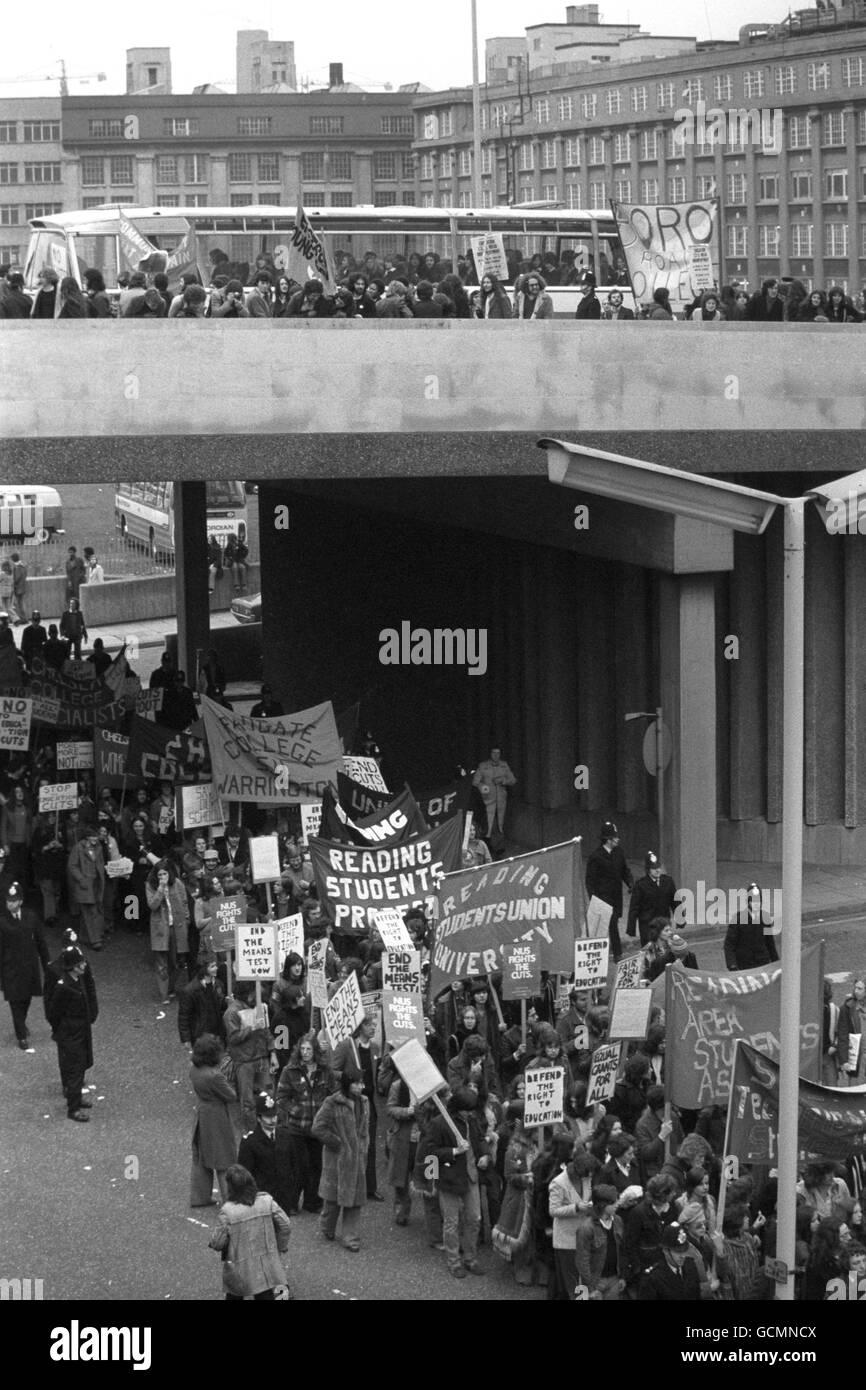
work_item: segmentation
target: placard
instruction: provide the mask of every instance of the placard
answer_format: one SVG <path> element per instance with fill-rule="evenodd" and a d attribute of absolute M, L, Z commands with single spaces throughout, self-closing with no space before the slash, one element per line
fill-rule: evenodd
<path fill-rule="evenodd" d="M 370 790 L 388 793 L 388 789 L 385 783 L 378 765 L 374 758 L 344 755 L 342 759 L 342 769 L 353 781 Z"/>
<path fill-rule="evenodd" d="M 502 233 L 489 232 L 469 237 L 477 275 L 477 283 L 480 284 L 485 274 L 494 274 L 502 284 L 506 284 L 510 278 Z"/>
<path fill-rule="evenodd" d="M 322 802 L 302 802 L 300 806 L 301 828 L 301 841 L 307 847 L 310 836 L 318 836 L 321 830 L 322 812 Z"/>
<path fill-rule="evenodd" d="M 642 1040 L 646 1037 L 653 1000 L 651 991 L 647 989 L 621 989 L 616 992 L 612 1005 L 611 1021 L 608 1036 L 611 1041 L 616 1039 L 631 1040 Z"/>
<path fill-rule="evenodd" d="M 564 1116 L 564 1068 L 560 1066 L 534 1068 L 533 1066 L 524 1073 L 525 1083 L 524 1101 L 525 1111 L 523 1120 L 524 1128 L 535 1127 L 561 1122 Z"/>
<path fill-rule="evenodd" d="M 421 994 L 421 953 L 415 949 L 406 951 L 389 951 L 382 956 L 382 975 L 383 989 L 398 993 Z"/>
<path fill-rule="evenodd" d="M 503 997 L 508 1000 L 529 999 L 537 995 L 540 990 L 540 958 L 536 946 L 532 943 L 519 942 L 503 945 L 503 970 L 502 989 Z"/>
<path fill-rule="evenodd" d="M 106 876 L 111 879 L 122 877 L 128 877 L 133 871 L 133 863 L 131 859 L 121 857 L 113 860 L 108 860 L 105 864 L 105 868 Z"/>
<path fill-rule="evenodd" d="M 324 1021 L 329 1042 L 332 1049 L 345 1039 L 351 1037 L 366 1015 L 356 974 L 352 971 L 324 1008 Z"/>
<path fill-rule="evenodd" d="M 185 832 L 212 826 L 224 827 L 224 816 L 221 804 L 212 782 L 178 787 L 176 791 L 177 813 L 180 829 Z"/>
<path fill-rule="evenodd" d="M 591 896 L 586 912 L 587 938 L 599 939 L 608 936 L 609 925 L 613 910 L 611 905 L 604 902 L 596 896 Z"/>
<path fill-rule="evenodd" d="M 416 1103 L 421 1104 L 435 1094 L 446 1088 L 448 1084 L 423 1046 L 417 1039 L 407 1042 L 391 1055 L 391 1059 L 398 1072 L 407 1085 Z"/>
<path fill-rule="evenodd" d="M 27 751 L 28 747 L 33 710 L 33 702 L 29 698 L 0 695 L 0 750 Z"/>
<path fill-rule="evenodd" d="M 39 812 L 51 812 L 73 810 L 77 809 L 79 798 L 77 782 L 64 782 L 55 784 L 45 784 L 39 788 Z"/>
<path fill-rule="evenodd" d="M 617 964 L 613 984 L 613 990 L 622 989 L 636 989 L 641 987 L 641 983 L 643 968 L 643 956 L 640 951 L 621 959 Z"/>
<path fill-rule="evenodd" d="M 214 897 L 208 900 L 207 908 L 213 918 L 211 934 L 215 950 L 229 951 L 235 949 L 235 933 L 237 925 L 246 920 L 247 902 L 244 894 Z"/>
<path fill-rule="evenodd" d="M 574 974 L 573 989 L 591 989 L 606 982 L 608 969 L 609 947 L 609 939 L 577 939 L 574 944 Z"/>
<path fill-rule="evenodd" d="M 235 952 L 234 973 L 238 980 L 275 980 L 279 972 L 277 957 L 277 935 L 273 923 L 246 923 L 235 926 Z"/>
<path fill-rule="evenodd" d="M 373 1039 L 378 1045 L 381 1053 L 384 1047 L 382 996 L 382 991 L 362 992 L 361 997 L 366 1017 L 374 1017 L 376 1024 L 376 1032 Z"/>
<path fill-rule="evenodd" d="M 134 709 L 136 714 L 151 721 L 156 723 L 156 715 L 162 711 L 164 690 L 161 686 L 156 688 L 144 690 L 136 689 L 134 697 Z"/>
<path fill-rule="evenodd" d="M 281 970 L 288 955 L 294 952 L 304 960 L 304 926 L 302 914 L 298 913 L 283 919 L 279 919 L 273 924 L 276 928 L 279 960 Z"/>
<path fill-rule="evenodd" d="M 377 912 L 374 916 L 374 925 L 382 940 L 386 951 L 413 950 L 414 945 L 401 913 L 392 908 L 385 908 Z"/>
<path fill-rule="evenodd" d="M 274 834 L 260 837 L 251 837 L 248 842 L 250 857 L 251 875 L 253 883 L 277 882 L 281 875 L 278 837 Z"/>
<path fill-rule="evenodd" d="M 385 1040 L 397 1048 L 413 1038 L 423 1047 L 426 1041 L 423 1006 L 420 995 L 416 993 L 397 992 L 385 987 L 382 992 Z"/>
<path fill-rule="evenodd" d="M 321 939 L 310 943 L 307 949 L 307 984 L 313 1008 L 326 1009 L 329 999 L 326 972 L 326 964 L 328 943 L 326 939 Z"/>
<path fill-rule="evenodd" d="M 59 741 L 56 746 L 56 764 L 58 771 L 64 771 L 78 769 L 91 769 L 94 765 L 94 758 L 93 743 L 89 741 Z"/>
<path fill-rule="evenodd" d="M 609 1099 L 613 1096 L 621 1054 L 622 1042 L 600 1045 L 593 1053 L 589 1076 L 585 1103 L 587 1107 Z"/>

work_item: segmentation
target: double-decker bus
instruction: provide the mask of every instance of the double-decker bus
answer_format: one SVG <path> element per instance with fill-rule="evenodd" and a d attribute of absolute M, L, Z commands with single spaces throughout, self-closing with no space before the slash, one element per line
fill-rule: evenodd
<path fill-rule="evenodd" d="M 153 558 L 174 556 L 175 544 L 173 482 L 132 482 L 116 484 L 115 497 L 115 523 L 122 538 L 142 543 Z M 222 546 L 231 534 L 245 542 L 247 537 L 247 500 L 243 481 L 206 481 L 207 536 L 215 536 Z"/>
<path fill-rule="evenodd" d="M 577 273 L 592 269 L 597 280 L 597 295 L 603 302 L 614 285 L 622 289 L 626 304 L 634 306 L 618 229 L 611 211 L 565 209 L 553 205 L 544 208 L 426 209 L 411 207 L 309 208 L 306 212 L 338 280 L 361 264 L 369 251 L 384 263 L 431 251 L 456 269 L 458 258 L 471 250 L 473 237 L 488 233 L 500 235 L 510 262 L 509 282 L 520 259 L 551 252 L 560 267 L 564 254 Z M 82 283 L 86 269 L 99 268 L 110 291 L 116 289 L 118 272 L 131 267 L 124 258 L 120 219 L 126 218 L 155 248 L 172 254 L 184 239 L 204 285 L 209 285 L 216 263 L 230 266 L 234 277 L 246 283 L 259 255 L 279 266 L 281 249 L 289 247 L 296 214 L 293 208 L 255 206 L 232 208 L 153 208 L 105 207 L 31 219 L 31 237 L 24 271 L 27 289 L 38 289 L 38 272 L 47 266 Z M 548 286 L 557 316 L 572 316 L 581 295 L 579 283 L 554 284 Z"/>

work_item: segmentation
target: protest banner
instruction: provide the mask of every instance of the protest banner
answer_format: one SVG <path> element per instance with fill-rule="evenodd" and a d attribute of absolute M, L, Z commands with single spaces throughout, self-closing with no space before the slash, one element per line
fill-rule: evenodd
<path fill-rule="evenodd" d="M 586 934 L 588 938 L 597 939 L 607 938 L 609 925 L 613 910 L 611 905 L 606 903 L 596 896 L 592 896 L 587 907 L 586 918 Z"/>
<path fill-rule="evenodd" d="M 643 1040 L 646 1036 L 649 1024 L 649 1017 L 653 1002 L 651 991 L 641 988 L 639 989 L 619 989 L 612 1001 L 611 1019 L 608 1036 L 611 1041 L 618 1039 L 627 1040 Z"/>
<path fill-rule="evenodd" d="M 362 817 L 372 814 L 388 805 L 392 799 L 390 792 L 373 791 L 350 778 L 342 771 L 337 772 L 337 793 L 339 802 L 345 811 L 353 817 Z"/>
<path fill-rule="evenodd" d="M 297 712 L 271 718 L 249 718 L 236 714 L 203 695 L 201 701 L 216 788 L 222 799 L 268 805 L 298 803 L 322 797 L 327 785 L 334 785 L 342 754 L 332 704 L 328 702 Z"/>
<path fill-rule="evenodd" d="M 781 964 L 774 963 L 747 971 L 708 971 L 684 969 L 679 963 L 667 968 L 666 1043 L 666 1075 L 672 1101 L 682 1107 L 696 1109 L 710 1105 L 728 1105 L 734 1045 L 737 1038 L 757 1048 L 773 1060 L 778 1059 L 781 1003 Z M 818 944 L 803 950 L 801 972 L 800 1074 L 814 1082 L 820 1075 L 821 1026 L 823 1003 L 821 948 Z"/>
<path fill-rule="evenodd" d="M 564 1116 L 564 1068 L 560 1066 L 529 1068 L 524 1072 L 525 1084 L 524 1102 L 525 1108 L 523 1122 L 525 1128 L 544 1126 L 562 1121 Z"/>
<path fill-rule="evenodd" d="M 593 1051 L 585 1103 L 587 1107 L 609 1099 L 613 1096 L 621 1054 L 622 1042 L 601 1045 Z"/>
<path fill-rule="evenodd" d="M 95 664 L 84 659 L 67 658 L 62 665 L 62 674 L 67 678 L 78 683 L 91 684 L 97 679 L 97 674 Z"/>
<path fill-rule="evenodd" d="M 154 689 L 138 690 L 134 696 L 134 710 L 136 714 L 144 718 L 156 723 L 156 716 L 162 712 L 164 691 L 160 686 Z"/>
<path fill-rule="evenodd" d="M 778 1156 L 779 1066 L 762 1052 L 740 1039 L 735 1048 L 726 1152 L 736 1155 L 741 1162 L 776 1165 Z M 799 1082 L 798 1111 L 798 1150 L 807 1157 L 849 1162 L 853 1157 L 866 1155 L 866 1086 L 849 1089 L 829 1088 L 802 1078 Z"/>
<path fill-rule="evenodd" d="M 378 912 L 387 904 L 402 914 L 412 906 L 423 906 L 426 895 L 436 890 L 443 876 L 460 861 L 460 822 L 453 819 L 426 835 L 413 837 L 403 844 L 363 848 L 313 838 L 310 848 L 320 903 L 339 933 L 357 937 L 366 936 L 375 924 Z"/>
<path fill-rule="evenodd" d="M 321 837 L 343 842 L 361 844 L 394 843 L 406 840 L 413 834 L 426 832 L 427 826 L 408 787 L 394 799 L 364 818 L 352 819 L 336 798 L 331 788 L 326 789 L 322 802 Z"/>
<path fill-rule="evenodd" d="M 304 928 L 303 917 L 301 913 L 296 913 L 285 918 L 277 920 L 274 924 L 277 930 L 278 954 L 281 970 L 288 955 L 294 953 L 304 960 Z"/>
<path fill-rule="evenodd" d="M 236 978 L 243 980 L 275 980 L 279 973 L 276 931 L 273 923 L 247 923 L 235 925 L 235 955 L 234 970 Z"/>
<path fill-rule="evenodd" d="M 73 810 L 77 809 L 79 797 L 77 782 L 72 781 L 54 784 L 43 784 L 39 790 L 39 801 L 38 808 L 40 813 Z"/>
<path fill-rule="evenodd" d="M 719 199 L 692 202 L 638 205 L 615 202 L 611 205 L 617 222 L 637 305 L 649 302 L 655 290 L 661 288 L 668 289 L 671 310 L 681 313 L 706 283 L 708 261 L 710 268 L 710 285 L 719 285 Z"/>
<path fill-rule="evenodd" d="M 188 832 L 212 826 L 224 828 L 225 819 L 221 804 L 212 782 L 180 786 L 176 792 L 176 813 L 179 831 Z"/>
<path fill-rule="evenodd" d="M 469 239 L 478 279 L 476 283 L 480 284 L 485 274 L 494 274 L 504 285 L 511 279 L 505 252 L 503 234 L 491 232 L 472 236 Z"/>
<path fill-rule="evenodd" d="M 466 776 L 460 779 L 450 782 L 431 791 L 416 796 L 417 804 L 428 828 L 431 829 L 441 824 L 452 816 L 465 814 L 471 804 L 472 787 L 471 778 Z"/>
<path fill-rule="evenodd" d="M 422 1046 L 426 1046 L 423 1005 L 419 994 L 398 992 L 385 987 L 382 992 L 385 1040 L 397 1048 L 413 1038 Z"/>
<path fill-rule="evenodd" d="M 93 743 L 89 741 L 58 741 L 56 748 L 57 759 L 56 764 L 58 771 L 94 768 L 94 750 Z"/>
<path fill-rule="evenodd" d="M 342 759 L 341 770 L 357 784 L 371 791 L 385 793 L 389 790 L 383 778 L 378 764 L 374 758 L 348 755 L 344 755 Z"/>
<path fill-rule="evenodd" d="M 311 837 L 320 835 L 322 816 L 322 804 L 320 800 L 315 802 L 301 802 L 300 811 L 302 831 L 301 836 L 302 843 L 307 846 Z"/>
<path fill-rule="evenodd" d="M 400 912 L 392 908 L 385 908 L 377 911 L 374 917 L 374 926 L 380 937 L 386 950 L 412 950 L 414 944 Z"/>
<path fill-rule="evenodd" d="M 132 860 L 128 858 L 121 857 L 113 860 L 109 859 L 105 864 L 105 871 L 108 878 L 128 877 L 132 872 L 134 867 Z"/>
<path fill-rule="evenodd" d="M 433 999 L 453 982 L 468 975 L 489 974 L 499 968 L 500 947 L 516 940 L 537 944 L 541 970 L 570 974 L 573 967 L 574 923 L 584 921 L 586 913 L 579 839 L 486 865 L 463 868 L 443 879 L 439 894 L 439 918 L 435 931 L 431 970 L 431 995 Z M 442 829 L 456 822 L 447 820 Z"/>
<path fill-rule="evenodd" d="M 541 971 L 538 951 L 533 943 L 519 942 L 503 946 L 502 995 L 507 1000 L 527 1000 L 540 993 Z"/>
<path fill-rule="evenodd" d="M 445 1078 L 439 1071 L 423 1045 L 417 1040 L 407 1042 L 390 1056 L 396 1069 L 409 1088 L 416 1104 L 421 1104 L 446 1088 L 448 1084 Z"/>
<path fill-rule="evenodd" d="M 419 950 L 387 951 L 382 958 L 382 977 L 383 989 L 402 994 L 421 994 L 421 958 Z"/>
<path fill-rule="evenodd" d="M 642 976 L 643 959 L 641 953 L 637 952 L 621 959 L 617 965 L 613 985 L 613 992 L 620 988 L 627 989 L 639 989 Z"/>
<path fill-rule="evenodd" d="M 77 681 L 57 671 L 46 663 L 42 657 L 34 656 L 32 660 L 27 694 L 34 699 L 33 718 L 34 722 L 51 724 L 55 727 L 73 730 L 100 727 L 115 727 L 125 716 L 124 701 L 116 696 L 103 680 Z M 45 718 L 49 707 L 55 717 Z M 46 707 L 41 701 L 50 701 L 50 706 Z"/>
<path fill-rule="evenodd" d="M 275 882 L 280 879 L 281 872 L 279 854 L 279 843 L 276 834 L 266 836 L 251 837 L 248 842 L 250 858 L 251 877 L 254 884 Z"/>
<path fill-rule="evenodd" d="M 179 733 L 133 714 L 130 727 L 130 741 L 127 753 L 127 771 L 133 776 L 147 780 L 169 780 L 175 783 L 188 783 L 202 781 L 211 770 L 206 739 L 192 726 L 190 731 Z"/>
<path fill-rule="evenodd" d="M 579 989 L 592 989 L 605 983 L 607 979 L 609 951 L 609 939 L 577 939 L 574 944 L 574 976 L 573 987 Z"/>
<path fill-rule="evenodd" d="M 246 898 L 241 894 L 217 897 L 209 899 L 207 907 L 212 919 L 211 934 L 215 950 L 230 951 L 235 948 L 235 933 L 237 925 L 246 921 L 247 905 Z"/>
<path fill-rule="evenodd" d="M 24 751 L 28 750 L 33 710 L 33 702 L 30 698 L 0 695 L 0 750 Z"/>
<path fill-rule="evenodd" d="M 366 1016 L 357 977 L 353 970 L 324 1008 L 324 1021 L 330 1046 L 334 1048 L 342 1041 L 351 1036 Z"/>
<path fill-rule="evenodd" d="M 326 939 L 310 942 L 307 951 L 307 982 L 313 1007 L 322 1009 L 326 1007 L 328 1002 L 328 990 L 325 970 L 328 943 Z"/>
<path fill-rule="evenodd" d="M 113 730 L 94 729 L 94 777 L 97 788 L 105 786 L 114 789 L 119 789 L 141 785 L 141 779 L 129 775 L 127 771 L 127 758 L 130 740 L 127 736 Z"/>

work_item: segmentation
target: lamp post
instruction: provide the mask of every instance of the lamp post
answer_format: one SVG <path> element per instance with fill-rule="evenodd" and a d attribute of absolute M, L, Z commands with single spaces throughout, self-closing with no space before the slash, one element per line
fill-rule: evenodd
<path fill-rule="evenodd" d="M 474 208 L 479 209 L 482 203 L 481 180 L 481 123 L 477 20 L 477 0 L 471 0 L 472 54 L 472 94 L 473 128 L 472 187 L 472 200 Z"/>
<path fill-rule="evenodd" d="M 804 633 L 805 581 L 805 506 L 809 499 L 837 514 L 841 498 L 847 507 L 866 492 L 866 470 L 841 478 L 800 498 L 789 498 L 557 440 L 543 439 L 538 445 L 548 450 L 548 474 L 550 482 L 676 515 L 698 519 L 753 535 L 763 534 L 777 506 L 784 510 L 783 681 L 783 835 L 782 892 L 784 935 L 782 956 L 779 1079 L 777 1257 L 787 1266 L 788 1280 L 777 1288 L 777 1297 L 788 1302 L 794 1298 L 795 1226 L 798 1137 L 803 843 Z"/>
<path fill-rule="evenodd" d="M 664 863 L 664 764 L 662 707 L 658 707 L 654 712 L 633 712 L 625 715 L 625 723 L 639 719 L 655 720 L 655 763 L 658 833 L 658 855 L 660 862 Z"/>

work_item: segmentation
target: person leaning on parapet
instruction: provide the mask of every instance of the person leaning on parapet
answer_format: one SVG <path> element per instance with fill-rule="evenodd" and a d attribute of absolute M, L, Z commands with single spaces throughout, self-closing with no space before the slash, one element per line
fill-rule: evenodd
<path fill-rule="evenodd" d="M 245 303 L 250 317 L 273 317 L 272 305 L 273 281 L 272 276 L 268 269 L 263 267 L 258 269 L 255 274 L 253 288 Z"/>
<path fill-rule="evenodd" d="M 596 280 L 594 275 L 587 273 L 582 285 L 582 297 L 578 304 L 574 317 L 583 320 L 597 320 L 601 318 L 602 309 L 601 304 L 596 295 Z"/>
<path fill-rule="evenodd" d="M 607 305 L 603 311 L 602 317 L 607 320 L 614 321 L 635 320 L 634 311 L 624 305 L 624 297 L 622 291 L 618 289 L 613 289 L 608 297 Z"/>
<path fill-rule="evenodd" d="M 211 303 L 211 317 L 216 318 L 250 318 L 250 313 L 244 302 L 244 291 L 240 280 L 232 279 L 226 286 L 222 303 L 218 304 L 214 298 Z"/>
<path fill-rule="evenodd" d="M 380 318 L 410 318 L 414 317 L 410 302 L 410 292 L 408 286 L 399 280 L 393 280 L 388 284 L 385 295 L 376 302 L 375 308 L 376 316 Z"/>
<path fill-rule="evenodd" d="M 191 286 L 200 287 L 199 275 L 195 272 L 187 272 L 181 278 L 181 287 L 178 293 L 171 299 L 168 310 L 168 317 L 173 318 L 180 315 L 184 305 L 186 290 Z"/>
<path fill-rule="evenodd" d="M 747 306 L 745 316 L 747 320 L 761 322 L 781 322 L 784 317 L 784 303 L 781 297 L 778 280 L 774 278 L 769 278 L 763 281 L 761 290 L 752 295 Z"/>
<path fill-rule="evenodd" d="M 515 285 L 515 296 L 512 317 L 520 320 L 541 319 L 551 319 L 554 315 L 553 301 L 546 291 L 546 283 L 541 275 L 536 271 L 531 271 L 519 277 Z"/>
<path fill-rule="evenodd" d="M 298 316 L 308 318 L 321 318 L 333 316 L 334 308 L 333 300 L 325 296 L 323 284 L 321 280 L 314 278 L 308 280 L 300 291 L 292 297 L 288 307 L 287 316 L 291 317 Z"/>

